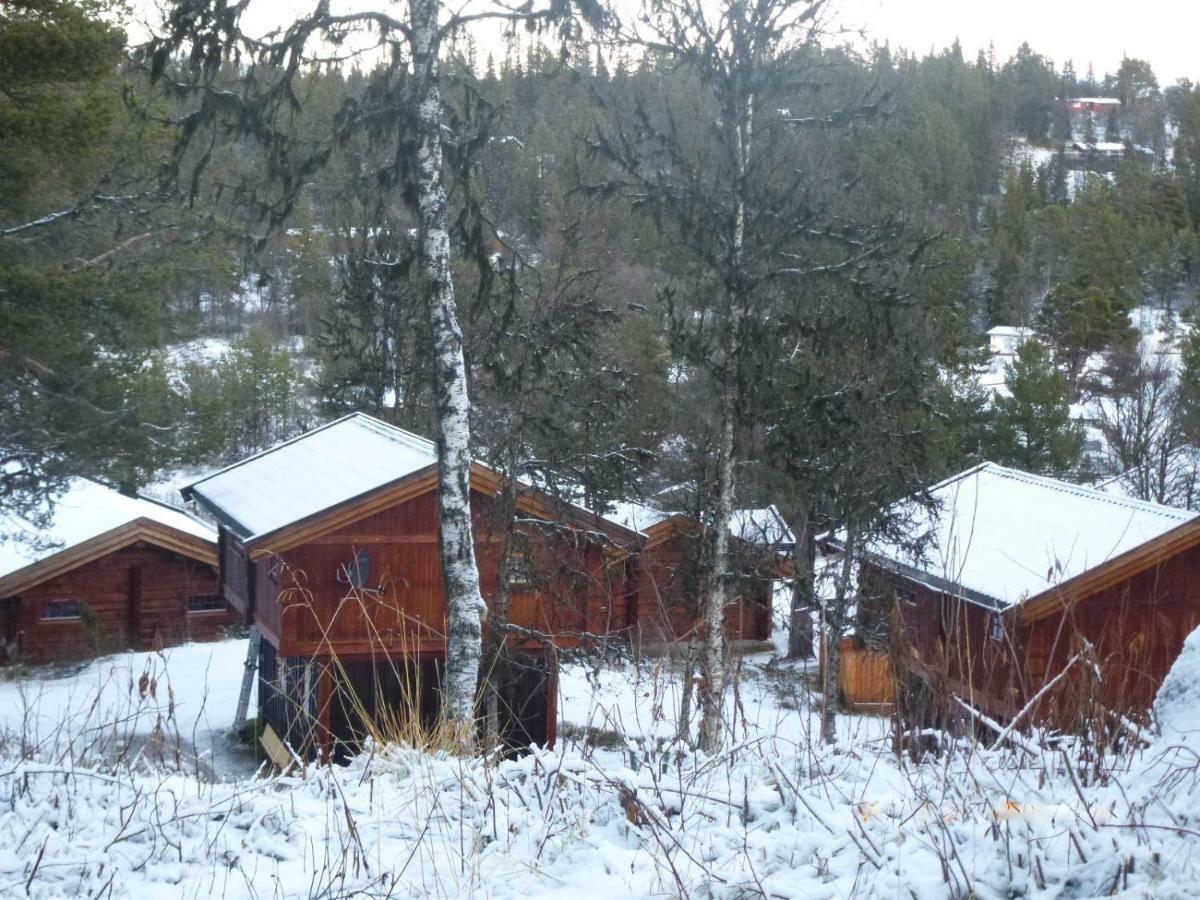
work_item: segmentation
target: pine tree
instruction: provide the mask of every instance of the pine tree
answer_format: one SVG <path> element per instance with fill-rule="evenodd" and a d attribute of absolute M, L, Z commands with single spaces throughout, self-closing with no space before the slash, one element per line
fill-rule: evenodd
<path fill-rule="evenodd" d="M 1065 365 L 1068 375 L 1073 379 L 1079 376 L 1088 357 L 1107 348 L 1130 330 L 1128 317 L 1129 305 L 1119 292 L 1100 283 L 1087 280 L 1059 282 L 1046 296 L 1039 314 L 1039 330 L 1049 338 Z"/>
<path fill-rule="evenodd" d="M 1179 396 L 1181 425 L 1186 439 L 1194 444 L 1200 444 L 1200 330 L 1192 329 L 1181 341 L 1181 365 L 1178 390 Z"/>
<path fill-rule="evenodd" d="M 119 11 L 105 4 L 67 0 L 14 0 L 0 7 L 0 516 L 46 509 L 67 475 L 99 476 L 130 491 L 171 459 L 174 409 L 162 367 L 152 356 L 164 336 L 164 300 L 186 277 L 198 241 L 178 242 L 178 230 L 187 217 L 174 210 L 173 230 L 161 229 L 163 203 L 149 179 L 158 131 L 139 129 L 122 105 L 122 89 L 135 98 L 137 91 L 121 79 L 126 33 L 115 23 Z"/>
<path fill-rule="evenodd" d="M 1022 344 L 1013 363 L 1007 367 L 1008 396 L 997 396 L 992 427 L 986 449 L 993 460 L 1034 473 L 1060 476 L 1076 472 L 1080 468 L 1084 436 L 1082 426 L 1070 416 L 1072 393 L 1069 379 L 1055 366 L 1044 344 L 1034 338 Z"/>

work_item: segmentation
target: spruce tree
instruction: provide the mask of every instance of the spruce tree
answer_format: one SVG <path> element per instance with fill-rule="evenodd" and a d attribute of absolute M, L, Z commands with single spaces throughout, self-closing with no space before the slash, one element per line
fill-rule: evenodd
<path fill-rule="evenodd" d="M 1070 415 L 1072 395 L 1070 381 L 1053 362 L 1045 345 L 1033 338 L 1019 348 L 1014 362 L 1007 367 L 1008 396 L 997 396 L 992 427 L 986 446 L 993 461 L 1034 473 L 1060 476 L 1077 471 L 1080 467 L 1084 437 L 1083 427 Z"/>

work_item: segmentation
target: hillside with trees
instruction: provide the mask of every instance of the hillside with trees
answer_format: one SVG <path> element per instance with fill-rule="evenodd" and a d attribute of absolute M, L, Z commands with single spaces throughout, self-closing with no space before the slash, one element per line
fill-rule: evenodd
<path fill-rule="evenodd" d="M 170 71 L 155 83 L 121 30 L 69 4 L 12 5 L 2 27 L 21 75 L 4 97 L 3 114 L 6 453 L 33 485 L 59 471 L 86 471 L 133 490 L 179 468 L 220 464 L 345 410 L 365 410 L 419 431 L 435 424 L 434 373 L 422 315 L 413 214 L 380 187 L 389 151 L 368 132 L 378 75 L 360 58 L 297 73 L 264 145 L 249 122 L 191 110 L 188 92 Z M 1190 328 L 1200 268 L 1200 98 L 1189 83 L 1160 87 L 1148 62 L 1128 60 L 1112 75 L 1082 77 L 1023 46 L 1011 60 L 965 59 L 958 46 L 921 57 L 890 47 L 821 46 L 818 66 L 830 83 L 819 92 L 806 87 L 805 69 L 768 72 L 774 97 L 757 114 L 765 148 L 746 188 L 770 199 L 758 218 L 784 215 L 804 231 L 757 236 L 791 273 L 754 275 L 765 284 L 746 321 L 755 358 L 739 368 L 738 495 L 765 497 L 794 478 L 760 440 L 788 387 L 775 380 L 899 378 L 911 388 L 913 405 L 944 426 L 912 471 L 925 481 L 980 456 L 1027 463 L 1010 433 L 1011 412 L 963 387 L 993 324 L 1033 328 L 1064 377 L 1063 402 L 1087 400 L 1106 358 L 1130 340 L 1130 312 L 1146 307 L 1167 312 L 1180 340 Z M 714 215 L 723 169 L 702 131 L 709 88 L 659 49 L 614 41 L 563 40 L 516 31 L 487 53 L 468 34 L 446 48 L 448 107 L 462 166 L 448 169 L 452 250 L 479 447 L 516 446 L 515 458 L 572 474 L 598 502 L 686 481 L 702 492 L 715 474 L 703 471 L 723 414 L 707 405 L 717 352 L 693 326 L 721 335 L 708 280 L 696 266 L 728 237 L 696 230 Z M 1109 172 L 1070 171 L 1068 99 L 1105 94 L 1123 101 L 1102 128 L 1131 149 Z M 872 372 L 832 371 L 851 364 L 839 349 L 858 328 L 912 335 L 913 352 L 866 353 Z M 1138 459 L 1072 454 L 1045 469 L 1085 477 L 1136 467 Z M 654 142 L 681 166 L 678 187 L 639 171 Z M 259 63 L 244 72 L 224 65 L 212 78 L 231 89 L 250 77 L 267 97 L 272 75 Z M 78 52 L 66 57 L 31 23 L 48 18 Z M 356 110 L 363 124 L 346 131 L 346 110 Z M 870 322 L 890 304 L 899 320 Z M 180 128 L 196 130 L 186 148 L 176 143 Z"/>
<path fill-rule="evenodd" d="M 1194 887 L 1195 714 L 1200 608 L 1200 84 L 1162 84 L 1150 59 L 1084 73 L 1025 42 L 1008 58 L 951 45 L 918 53 L 844 30 L 827 0 L 644 0 L 636 11 L 597 0 L 289 5 L 256 30 L 246 0 L 170 0 L 151 13 L 116 0 L 9 0 L 0 13 L 0 707 L 0 892 L 129 896 L 162 887 L 255 896 L 612 894 L 690 896 L 1093 896 Z M 75 643 L 125 651 L 93 661 L 63 651 Z M 671 624 L 651 641 L 647 608 Z M 37 667 L 20 654 L 39 628 Z"/>

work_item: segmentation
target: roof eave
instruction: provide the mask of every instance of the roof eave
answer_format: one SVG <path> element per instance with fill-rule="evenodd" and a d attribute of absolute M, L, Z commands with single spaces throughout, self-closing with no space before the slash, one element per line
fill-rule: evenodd
<path fill-rule="evenodd" d="M 1076 601 L 1098 593 L 1108 587 L 1137 575 L 1177 554 L 1200 544 L 1200 515 L 1162 534 L 1067 580 L 1023 601 L 1018 607 L 1020 622 L 1025 623 L 1037 621 Z"/>
<path fill-rule="evenodd" d="M 436 463 L 268 532 L 253 533 L 224 513 L 228 526 L 235 530 L 252 556 L 288 550 L 322 534 L 359 520 L 389 506 L 402 503 L 436 488 L 438 467 Z M 523 511 L 548 520 L 569 519 L 605 535 L 616 543 L 618 537 L 633 547 L 641 541 L 638 533 L 611 522 L 592 512 L 529 486 L 521 486 L 517 503 Z M 505 476 L 485 465 L 474 461 L 471 474 L 471 488 L 486 493 L 494 493 Z M 222 513 L 207 502 L 204 506 L 219 517 Z M 547 501 L 534 501 L 535 497 L 544 497 Z M 356 507 L 366 507 L 360 512 L 354 512 Z"/>
<path fill-rule="evenodd" d="M 0 596 L 10 596 L 22 593 L 43 582 L 67 573 L 140 541 L 146 542 L 211 566 L 217 566 L 217 553 L 215 540 L 183 531 L 157 521 L 142 517 L 130 521 L 86 540 L 60 550 L 0 578 Z"/>
<path fill-rule="evenodd" d="M 970 588 L 941 576 L 878 554 L 869 554 L 866 558 L 871 562 L 908 580 L 927 585 L 942 593 L 982 607 L 994 612 L 1005 612 L 1016 605 L 984 592 Z M 841 546 L 830 540 L 830 544 L 840 550 Z"/>
<path fill-rule="evenodd" d="M 196 489 L 196 485 L 190 485 L 179 490 L 184 500 L 194 502 L 214 518 L 222 526 L 233 532 L 240 540 L 247 541 L 251 539 L 252 531 L 228 513 L 215 502 Z"/>

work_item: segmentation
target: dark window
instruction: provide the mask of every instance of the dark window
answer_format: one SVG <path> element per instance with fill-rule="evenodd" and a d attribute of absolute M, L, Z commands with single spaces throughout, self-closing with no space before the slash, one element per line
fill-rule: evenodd
<path fill-rule="evenodd" d="M 371 569 L 370 553 L 366 550 L 359 550 L 351 560 L 340 567 L 337 577 L 338 583 L 347 584 L 356 589 L 366 589 L 370 581 Z"/>
<path fill-rule="evenodd" d="M 226 609 L 224 599 L 218 595 L 199 595 L 197 596 L 189 596 L 187 600 L 187 610 L 189 614 L 222 612 Z"/>
<path fill-rule="evenodd" d="M 509 563 L 509 587 L 517 589 L 529 588 L 533 582 L 533 575 L 528 555 L 523 551 L 512 551 Z"/>
<path fill-rule="evenodd" d="M 46 621 L 67 621 L 81 619 L 83 604 L 75 600 L 52 600 L 43 602 L 41 609 L 41 620 Z"/>
<path fill-rule="evenodd" d="M 990 639 L 997 642 L 1003 642 L 1005 638 L 1005 628 L 1003 615 L 999 613 L 992 613 L 990 617 Z"/>

